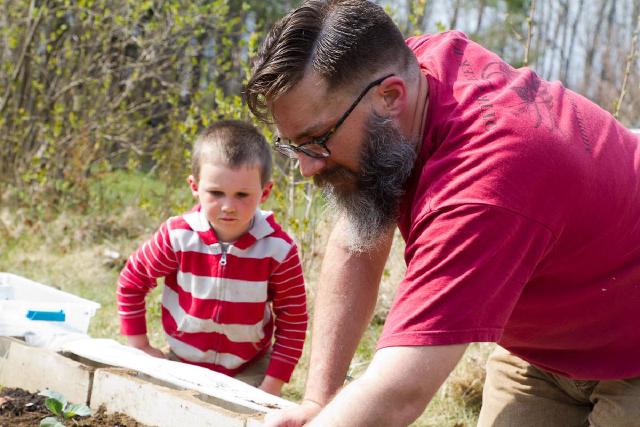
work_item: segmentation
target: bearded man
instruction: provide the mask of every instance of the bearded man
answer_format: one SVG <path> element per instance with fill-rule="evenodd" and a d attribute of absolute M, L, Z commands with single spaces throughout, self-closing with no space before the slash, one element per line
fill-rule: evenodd
<path fill-rule="evenodd" d="M 297 408 L 268 417 L 267 426 L 367 426 L 406 425 L 419 416 L 471 342 L 497 342 L 499 346 L 488 362 L 480 426 L 640 426 L 640 333 L 638 311 L 640 304 L 640 141 L 604 110 L 556 82 L 546 82 L 528 68 L 516 69 L 457 31 L 405 39 L 383 8 L 364 0 L 307 0 L 276 24 L 265 40 L 245 92 L 249 107 L 260 119 L 273 121 L 278 129 L 274 149 L 299 161 L 300 172 L 321 186 L 338 218 L 325 252 L 315 304 L 310 365 L 304 401 Z M 406 242 L 407 273 L 400 284 L 372 362 L 363 376 L 343 387 L 348 366 L 375 306 L 378 288 L 396 224 Z"/>

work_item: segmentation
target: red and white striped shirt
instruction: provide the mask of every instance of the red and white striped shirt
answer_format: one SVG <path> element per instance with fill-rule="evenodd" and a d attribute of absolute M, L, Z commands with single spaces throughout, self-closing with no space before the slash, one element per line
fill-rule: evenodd
<path fill-rule="evenodd" d="M 131 255 L 120 275 L 117 291 L 118 310 L 122 335 L 135 335 L 146 334 L 145 295 L 157 285 L 156 278 L 165 277 L 162 301 L 162 323 L 171 349 L 181 360 L 230 375 L 236 375 L 251 361 L 268 350 L 275 335 L 271 360 L 266 374 L 288 382 L 301 354 L 307 327 L 306 297 L 304 280 L 296 246 L 291 238 L 275 221 L 273 213 L 257 210 L 252 227 L 234 243 L 219 243 L 199 205 L 193 211 L 166 221 L 152 238 Z"/>

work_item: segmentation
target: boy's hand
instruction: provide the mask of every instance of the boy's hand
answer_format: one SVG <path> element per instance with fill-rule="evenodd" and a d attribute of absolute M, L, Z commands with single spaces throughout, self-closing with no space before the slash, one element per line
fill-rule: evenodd
<path fill-rule="evenodd" d="M 260 389 L 268 393 L 278 396 L 280 396 L 282 387 L 284 383 L 282 380 L 266 375 L 259 388 Z"/>
<path fill-rule="evenodd" d="M 127 336 L 128 344 L 133 347 L 141 350 L 150 355 L 154 357 L 163 358 L 168 358 L 163 352 L 156 348 L 151 346 L 149 342 L 146 334 L 144 335 L 135 335 Z"/>

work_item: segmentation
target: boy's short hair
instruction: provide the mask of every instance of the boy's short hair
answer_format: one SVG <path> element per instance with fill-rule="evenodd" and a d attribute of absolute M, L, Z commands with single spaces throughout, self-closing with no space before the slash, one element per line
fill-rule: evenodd
<path fill-rule="evenodd" d="M 250 123 L 238 120 L 221 120 L 204 129 L 197 137 L 192 150 L 192 173 L 197 181 L 200 177 L 200 171 L 202 162 L 205 156 L 220 155 L 223 161 L 233 168 L 254 164 L 259 166 L 261 174 L 261 184 L 263 185 L 271 179 L 272 163 L 271 151 L 265 137 L 255 126 Z"/>

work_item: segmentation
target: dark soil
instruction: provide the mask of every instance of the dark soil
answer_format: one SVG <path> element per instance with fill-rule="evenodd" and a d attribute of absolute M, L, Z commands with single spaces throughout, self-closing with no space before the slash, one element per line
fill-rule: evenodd
<path fill-rule="evenodd" d="M 48 410 L 44 404 L 46 397 L 17 388 L 2 388 L 0 391 L 0 427 L 29 427 L 38 426 L 41 420 L 53 414 Z M 75 417 L 65 423 L 68 426 L 98 426 L 121 427 L 147 427 L 124 414 L 118 413 L 111 413 L 107 414 L 105 409 L 102 405 L 92 416 L 86 417 Z"/>

